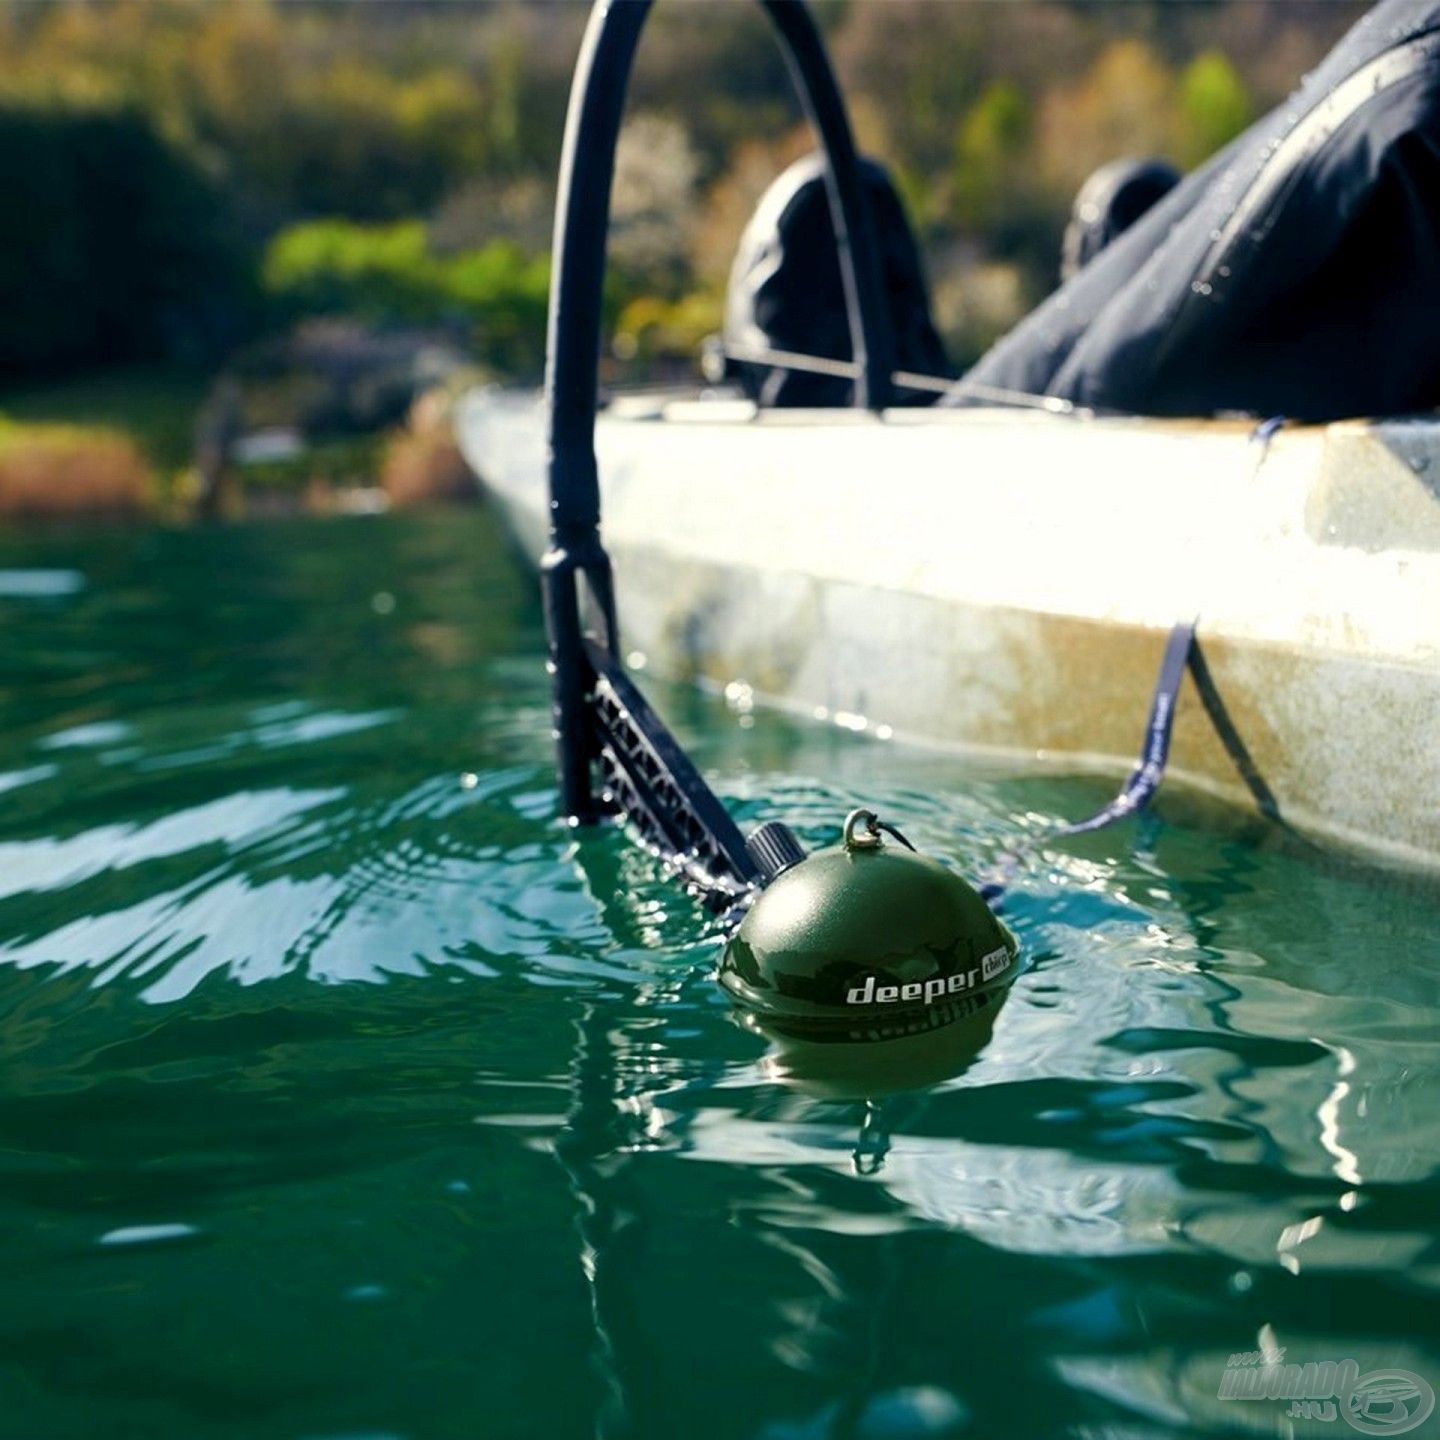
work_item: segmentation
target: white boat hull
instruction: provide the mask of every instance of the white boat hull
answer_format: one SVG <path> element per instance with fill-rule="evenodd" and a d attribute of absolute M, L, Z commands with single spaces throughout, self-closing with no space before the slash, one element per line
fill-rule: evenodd
<path fill-rule="evenodd" d="M 1264 441 L 1245 423 L 1072 418 L 1010 411 L 766 412 L 719 400 L 613 406 L 597 423 L 605 539 L 614 559 L 625 646 L 668 674 L 750 686 L 755 696 L 883 735 L 1041 755 L 1122 769 L 1134 761 L 1164 636 L 1176 619 L 1198 616 L 1200 640 L 1229 713 L 1287 819 L 1303 829 L 1428 867 L 1440 867 L 1440 429 L 1435 419 L 1286 428 Z M 543 413 L 535 397 L 478 390 L 459 407 L 460 444 L 527 551 L 538 557 L 546 539 Z M 1188 680 L 1177 711 L 1171 774 L 1241 802 L 1247 794 Z"/>

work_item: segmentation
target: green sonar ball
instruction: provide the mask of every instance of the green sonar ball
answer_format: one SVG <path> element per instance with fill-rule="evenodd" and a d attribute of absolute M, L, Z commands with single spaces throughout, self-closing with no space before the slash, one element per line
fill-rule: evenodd
<path fill-rule="evenodd" d="M 771 1028 L 805 1032 L 837 1032 L 836 1039 L 884 1039 L 940 1027 L 984 1007 L 983 995 L 1010 984 L 1018 968 L 1018 945 L 971 884 L 937 861 L 872 837 L 852 838 L 854 826 L 847 822 L 845 842 L 812 855 L 784 871 L 761 892 L 723 953 L 718 980 L 733 999 Z"/>

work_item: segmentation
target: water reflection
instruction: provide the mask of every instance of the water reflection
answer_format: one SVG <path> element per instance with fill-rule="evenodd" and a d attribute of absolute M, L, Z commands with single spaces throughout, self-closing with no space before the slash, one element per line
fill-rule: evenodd
<path fill-rule="evenodd" d="M 896 1370 L 947 1382 L 934 1391 L 1002 1433 L 1047 1433 L 1056 1415 L 1081 1409 L 1117 1427 L 1143 1423 L 1188 1432 L 1273 1431 L 1274 1413 L 1227 1410 L 1215 1394 L 1227 1355 L 1267 1326 L 1305 1354 L 1403 1355 L 1410 1368 L 1434 1367 L 1433 1328 L 1407 1277 L 1429 1276 L 1430 1227 L 1356 1217 L 1398 1197 L 1366 1172 L 1395 1147 L 1397 1133 L 1348 1110 L 1358 1054 L 1318 1035 L 1354 1020 L 1367 1033 L 1372 1085 L 1387 1071 L 1425 1132 L 1409 1138 L 1434 1166 L 1434 1066 L 1421 1052 L 1424 1012 L 1411 1008 L 1417 915 L 1406 962 L 1340 978 L 1324 958 L 1355 899 L 1334 876 L 1292 871 L 1283 936 L 1273 933 L 1274 909 L 1232 920 L 1215 899 L 1255 862 L 1243 851 L 1187 878 L 1167 836 L 1143 861 L 1088 863 L 1088 889 L 1053 894 L 1043 885 L 1018 898 L 1012 919 L 1043 955 L 1002 1016 L 990 1017 L 977 1052 L 914 1074 L 915 1091 L 876 1105 L 845 1103 L 890 1088 L 856 1057 L 815 1055 L 770 1035 L 764 1056 L 666 1095 L 662 1125 L 684 1157 L 751 1174 L 735 1217 L 792 1276 L 793 1290 L 748 1327 L 764 1354 L 735 1362 L 822 1378 L 811 1404 L 753 1434 L 859 1434 L 888 1392 L 874 1365 L 839 1364 L 888 1313 L 868 1267 L 845 1242 L 861 1238 L 890 1250 L 895 1284 L 923 1291 L 924 1274 L 964 1274 L 974 1314 L 924 1291 L 915 1311 L 995 1355 L 995 1310 L 1027 1317 L 1008 1337 L 1019 1355 L 1052 1357 L 1033 1375 L 1007 1357 L 1003 1380 L 959 1366 L 953 1354 L 881 1347 Z M 1097 1262 L 1123 1267 L 1098 1287 L 1087 1272 Z M 1284 986 L 1284 1010 L 1271 1010 L 1267 986 Z"/>
<path fill-rule="evenodd" d="M 642 854 L 611 829 L 581 836 L 554 824 L 538 609 L 483 515 L 440 521 L 30 542 L 0 564 L 82 576 L 52 595 L 0 594 L 12 669 L 0 688 L 0 1055 L 0 1254 L 13 1280 L 0 1373 L 14 1434 L 559 1435 L 716 1440 L 835 1436 L 1276 1433 L 1277 1412 L 1217 1398 L 1228 1355 L 1268 1341 L 1299 1358 L 1406 1367 L 1440 1381 L 1435 1315 L 1440 1085 L 1433 1049 L 1436 894 L 1327 861 L 1176 795 L 1141 824 L 1045 850 L 1019 878 L 1006 915 L 1032 964 L 1003 1001 L 961 1027 L 857 1054 L 744 1028 L 712 980 L 719 937 Z M 1104 783 L 1016 775 L 753 712 L 743 733 L 721 701 L 663 691 L 663 703 L 744 819 L 791 818 L 818 841 L 857 794 L 902 816 L 915 842 L 974 873 L 1015 834 L 1096 808 Z"/>
<path fill-rule="evenodd" d="M 863 1100 L 929 1087 L 962 1075 L 991 1039 L 996 1021 L 1008 990 L 997 990 L 972 997 L 973 1005 L 951 1023 L 920 1034 L 889 1040 L 862 1042 L 817 1039 L 769 1025 L 750 1015 L 737 1015 L 737 1021 L 769 1042 L 769 1048 L 759 1065 L 766 1078 L 817 1098 Z"/>

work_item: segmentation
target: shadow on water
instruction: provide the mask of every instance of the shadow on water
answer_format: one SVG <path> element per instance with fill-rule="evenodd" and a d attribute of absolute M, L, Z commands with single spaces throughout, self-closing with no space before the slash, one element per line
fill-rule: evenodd
<path fill-rule="evenodd" d="M 1440 901 L 1433 889 L 1328 861 L 1173 795 L 1140 822 L 1040 851 L 1008 903 L 1029 964 L 1004 1005 L 895 1059 L 808 1053 L 738 1024 L 711 978 L 719 940 L 654 865 L 613 830 L 580 836 L 554 823 L 538 607 L 483 511 L 412 518 L 10 540 L 0 546 L 0 616 L 10 640 L 0 676 L 0 1250 L 12 1283 L 0 1324 L 0 1436 L 565 1437 L 875 1437 L 1276 1433 L 1280 1403 L 1216 1398 L 1231 1353 L 1278 1344 L 1296 1361 L 1356 1358 L 1363 1369 L 1405 1367 L 1440 1384 L 1435 1233 L 1440 1132 L 1433 968 Z M 809 840 L 825 840 L 855 797 L 901 816 L 916 843 L 974 870 L 1023 829 L 1091 811 L 1106 786 L 917 752 L 757 713 L 746 730 L 720 701 L 668 691 L 664 704 L 743 817 L 795 817 Z"/>

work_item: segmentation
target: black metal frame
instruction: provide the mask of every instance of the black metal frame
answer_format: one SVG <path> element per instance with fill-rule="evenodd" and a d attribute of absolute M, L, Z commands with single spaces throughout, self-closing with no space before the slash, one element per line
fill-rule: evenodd
<path fill-rule="evenodd" d="M 589 823 L 618 810 L 630 817 L 649 846 L 678 866 L 694 885 L 722 907 L 752 889 L 760 878 L 734 823 L 622 669 L 610 559 L 601 542 L 598 474 L 594 446 L 605 253 L 615 152 L 630 70 L 651 0 L 595 0 L 572 85 L 558 185 L 546 373 L 550 543 L 542 564 L 561 807 L 575 823 Z M 876 238 L 845 109 L 819 34 L 803 0 L 759 0 L 777 34 L 807 115 L 817 131 L 826 161 L 827 190 L 838 244 L 855 369 L 854 405 L 877 411 L 890 402 L 895 351 Z"/>

